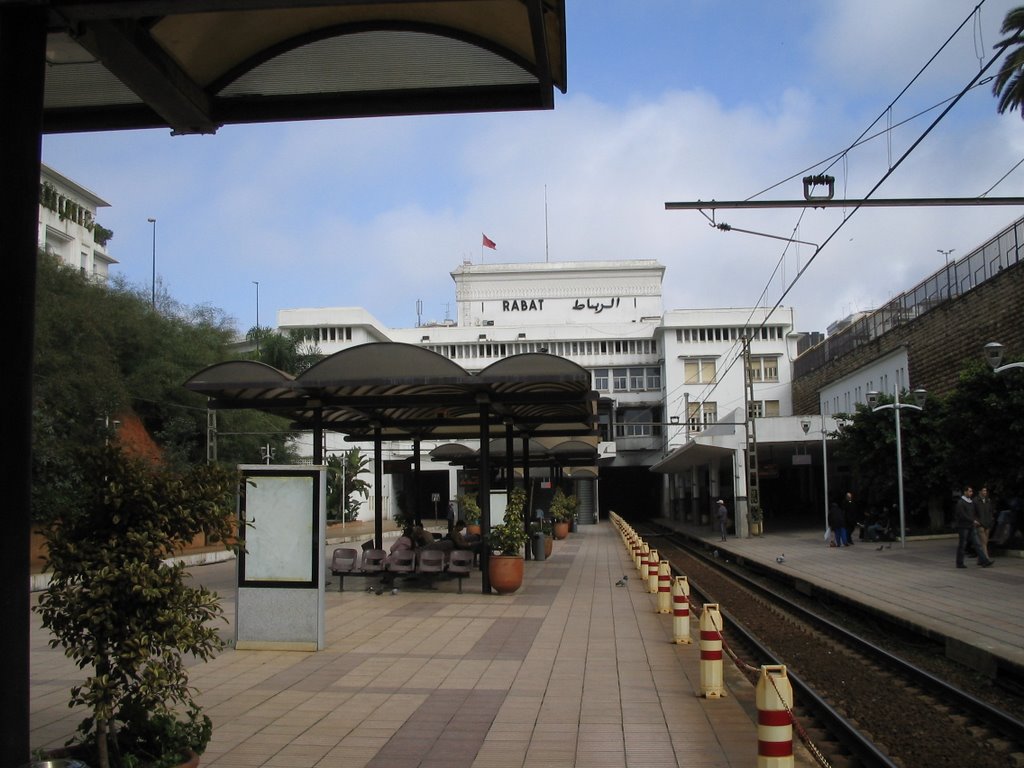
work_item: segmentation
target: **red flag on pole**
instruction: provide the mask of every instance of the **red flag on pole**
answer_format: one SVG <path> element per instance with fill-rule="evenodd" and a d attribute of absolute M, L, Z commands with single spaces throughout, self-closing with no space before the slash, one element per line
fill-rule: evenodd
<path fill-rule="evenodd" d="M 482 234 L 482 246 L 496 251 L 496 243 L 486 236 L 486 234 Z"/>

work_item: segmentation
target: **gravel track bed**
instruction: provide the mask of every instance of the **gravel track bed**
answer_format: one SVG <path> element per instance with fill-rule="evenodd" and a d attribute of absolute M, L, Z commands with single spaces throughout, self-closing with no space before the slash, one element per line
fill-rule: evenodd
<path fill-rule="evenodd" d="M 908 768 L 1001 767 L 1024 764 L 995 744 L 984 741 L 980 729 L 965 716 L 950 716 L 940 701 L 895 681 L 888 671 L 865 663 L 860 656 L 813 633 L 797 628 L 793 622 L 759 600 L 752 600 L 748 592 L 700 560 L 676 550 L 669 558 L 693 583 L 712 595 L 725 611 L 756 635 L 790 668 L 871 739 L 883 751 Z M 1024 703 L 1019 696 L 1000 690 L 981 675 L 948 661 L 934 644 L 904 642 L 867 623 L 771 582 L 772 590 L 805 605 L 832 622 L 850 628 L 860 636 L 1021 719 Z"/>

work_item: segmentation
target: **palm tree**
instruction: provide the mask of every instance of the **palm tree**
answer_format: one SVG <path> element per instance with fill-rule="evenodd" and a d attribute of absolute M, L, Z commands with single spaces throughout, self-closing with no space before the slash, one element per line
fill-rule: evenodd
<path fill-rule="evenodd" d="M 256 344 L 258 351 L 253 354 L 254 359 L 291 374 L 298 375 L 320 360 L 323 356 L 318 346 L 306 339 L 301 331 L 293 329 L 283 333 L 264 327 L 257 326 L 249 330 L 246 335 L 247 340 Z"/>
<path fill-rule="evenodd" d="M 998 112 L 1001 114 L 1008 110 L 1021 110 L 1024 118 L 1024 7 L 1018 7 L 1008 12 L 1003 22 L 1001 32 L 1007 36 L 994 47 L 1009 49 L 995 78 L 993 85 L 993 92 L 998 98 Z"/>
<path fill-rule="evenodd" d="M 344 509 L 344 522 L 350 522 L 358 516 L 359 502 L 352 494 L 367 498 L 369 494 L 370 485 L 358 476 L 368 471 L 370 458 L 361 453 L 358 448 L 354 448 L 341 455 L 330 455 L 325 463 L 330 470 L 327 479 L 327 498 L 328 516 L 333 519 L 341 518 L 338 512 Z"/>

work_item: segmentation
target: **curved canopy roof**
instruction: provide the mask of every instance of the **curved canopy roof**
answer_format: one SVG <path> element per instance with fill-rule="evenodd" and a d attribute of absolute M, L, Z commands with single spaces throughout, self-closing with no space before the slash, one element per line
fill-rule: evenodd
<path fill-rule="evenodd" d="M 224 124 L 304 119 L 553 108 L 554 88 L 566 89 L 565 0 L 363 0 L 32 0 L 48 10 L 47 68 L 44 101 L 44 132 L 169 126 L 176 133 L 211 133 Z"/>
<path fill-rule="evenodd" d="M 537 436 L 590 436 L 595 434 L 597 394 L 591 390 L 591 374 L 576 364 L 553 355 L 532 353 L 509 357 L 474 375 L 438 353 L 413 345 L 388 341 L 358 345 L 329 356 L 296 378 L 255 361 L 230 361 L 209 366 L 189 379 L 184 386 L 209 397 L 211 408 L 251 408 L 275 412 L 292 419 L 298 429 L 329 429 L 347 434 L 351 440 L 371 439 L 379 425 L 384 439 L 423 438 L 447 440 L 478 437 L 485 421 L 492 437 L 502 436 L 507 428 Z"/>

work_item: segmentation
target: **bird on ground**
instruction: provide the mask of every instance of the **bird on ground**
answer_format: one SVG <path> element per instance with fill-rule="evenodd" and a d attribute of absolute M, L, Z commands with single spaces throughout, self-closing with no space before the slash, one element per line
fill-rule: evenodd
<path fill-rule="evenodd" d="M 876 551 L 880 551 L 882 550 L 884 545 L 882 545 L 880 544 L 876 549 Z"/>
<path fill-rule="evenodd" d="M 624 581 L 628 581 L 628 574 L 624 574 L 621 580 Z"/>
<path fill-rule="evenodd" d="M 784 563 L 785 559 L 784 553 L 776 557 L 776 562 L 780 564 Z"/>
<path fill-rule="evenodd" d="M 624 587 L 626 584 L 625 580 L 619 579 L 615 584 L 615 586 L 620 587 Z"/>
<path fill-rule="evenodd" d="M 391 590 L 391 594 L 393 595 L 397 595 L 400 593 L 399 592 L 398 588 L 394 588 Z"/>

